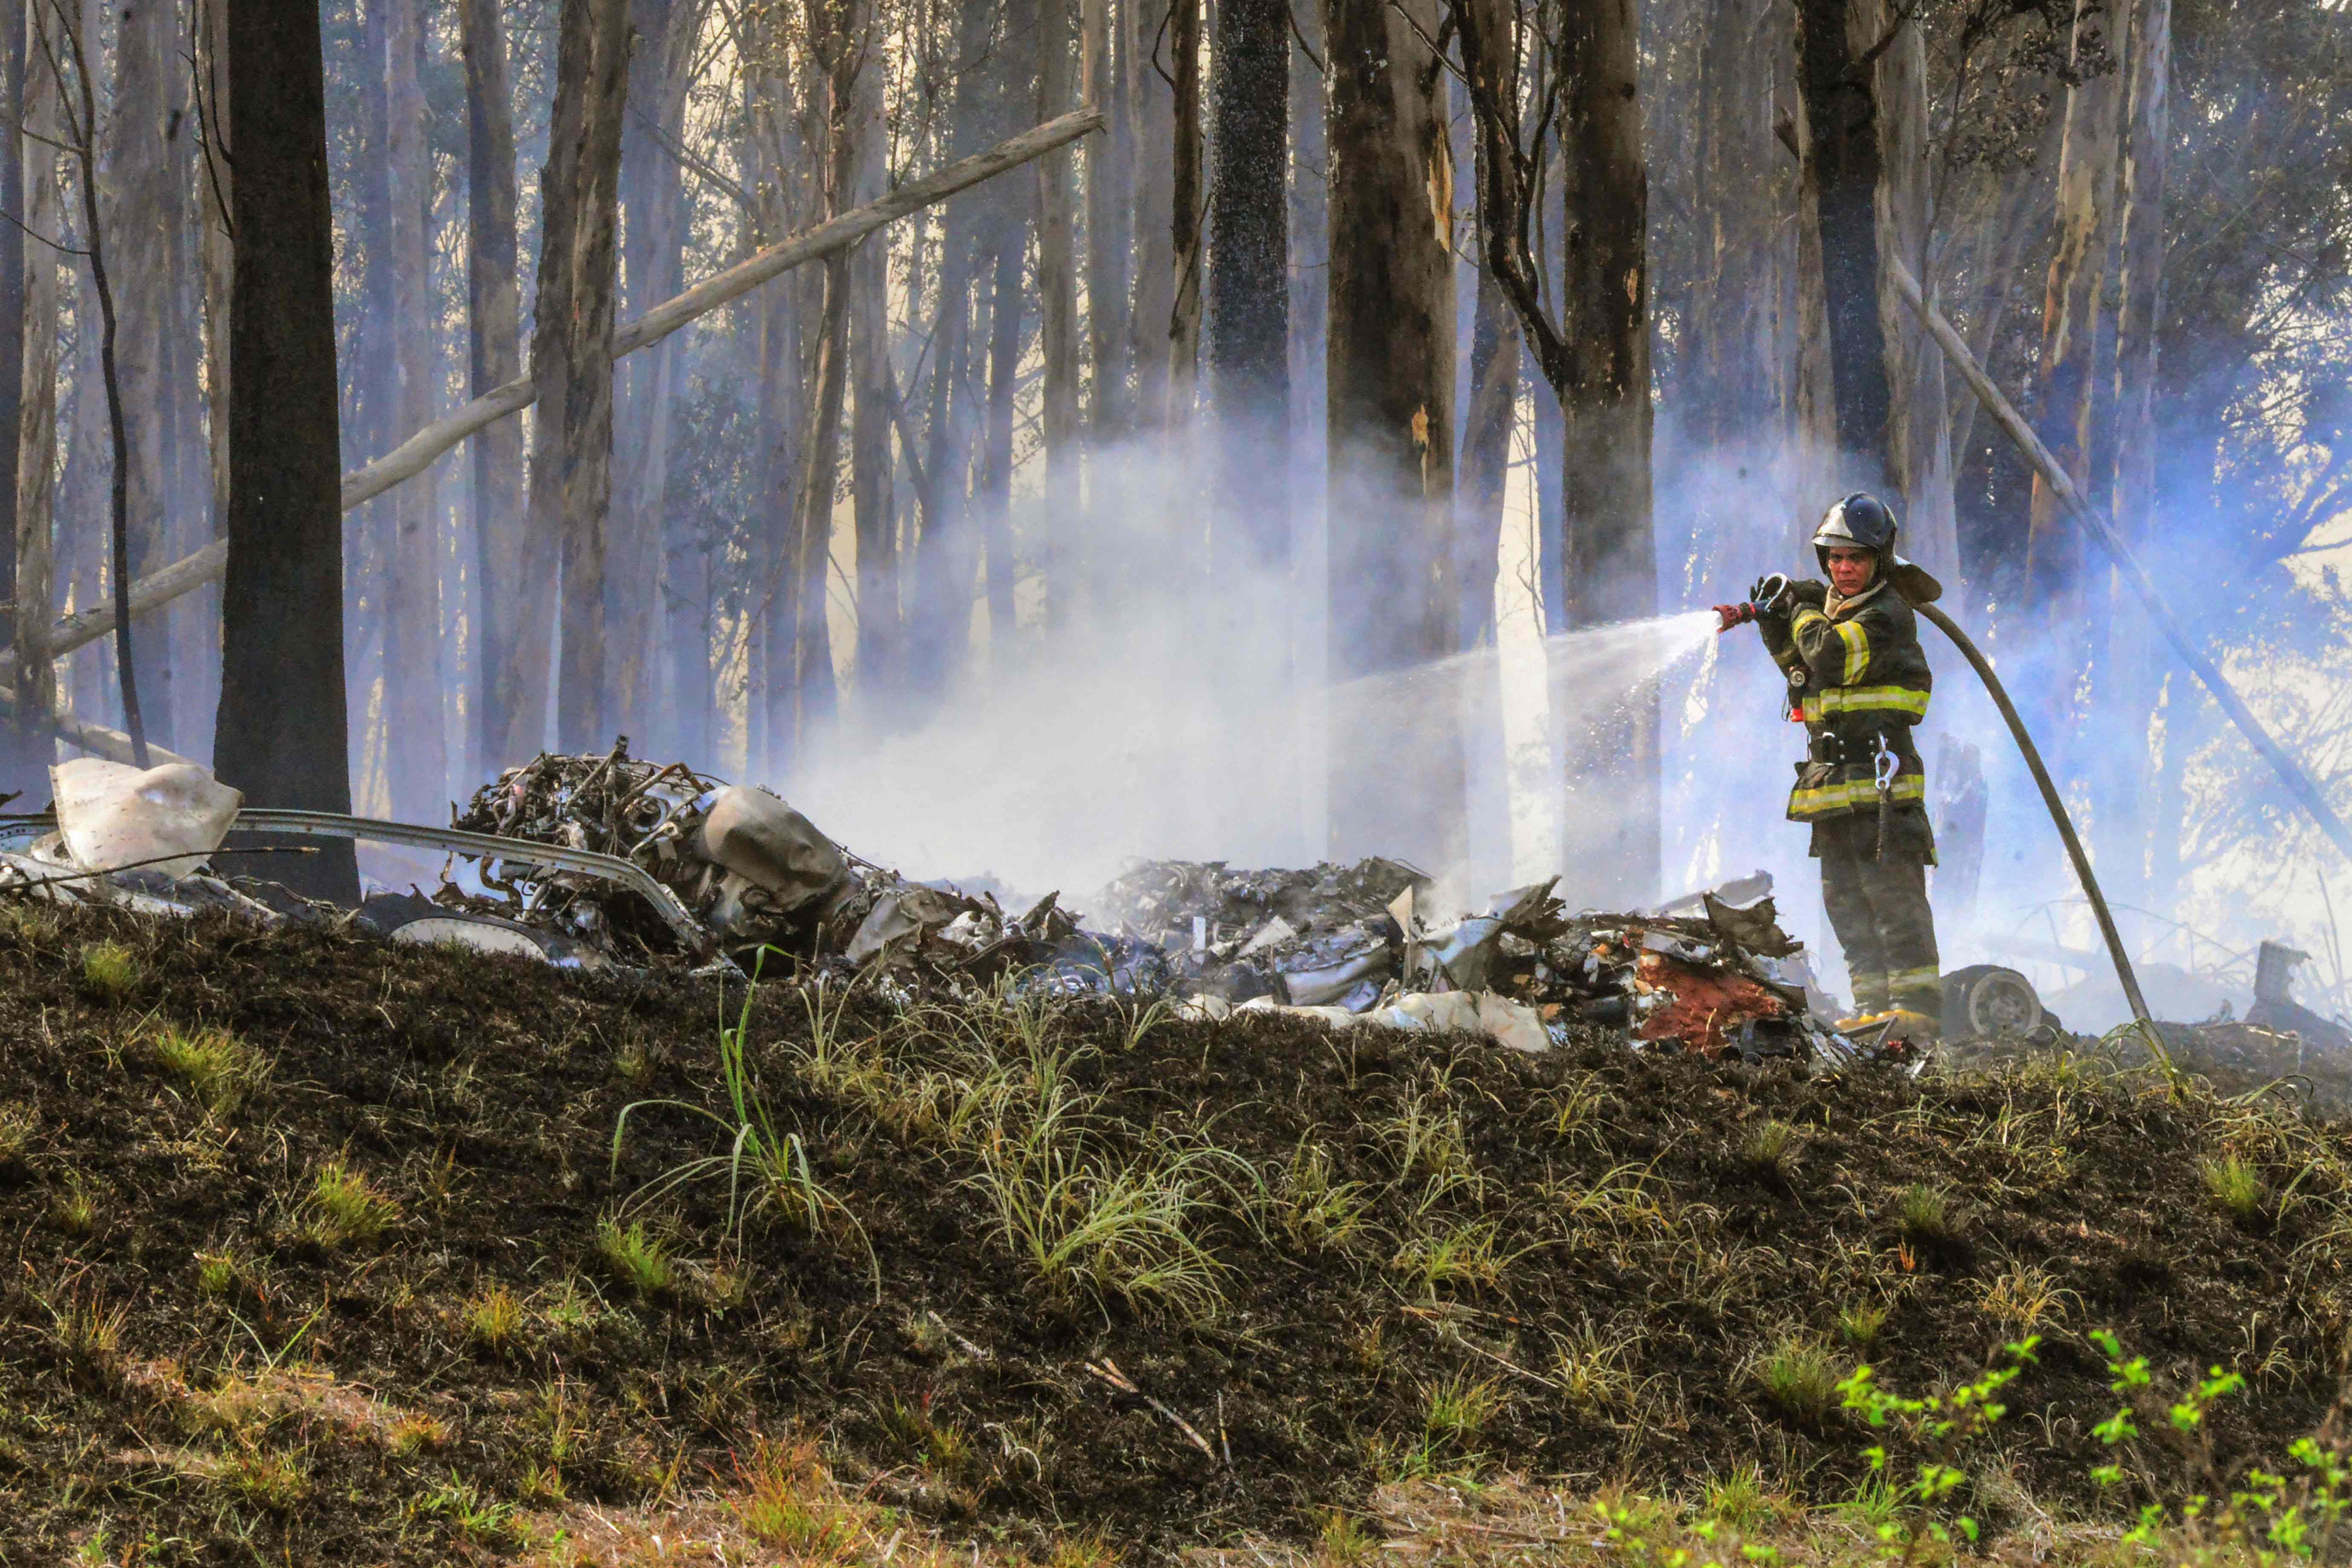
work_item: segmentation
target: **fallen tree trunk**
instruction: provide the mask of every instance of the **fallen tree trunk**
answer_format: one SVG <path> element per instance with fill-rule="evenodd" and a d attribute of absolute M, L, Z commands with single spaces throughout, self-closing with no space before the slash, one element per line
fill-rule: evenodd
<path fill-rule="evenodd" d="M 2220 707 L 2280 778 L 2289 793 L 2346 858 L 2352 860 L 2352 835 L 2326 802 L 2308 773 L 2272 738 L 2210 658 L 2191 642 L 2121 536 L 2089 502 L 2031 426 L 1982 370 L 1949 322 L 1925 301 L 1918 284 L 1898 259 L 1881 257 L 1895 283 L 1976 397 L 2026 457 L 2055 499 L 2107 552 L 2118 574 L 2141 601 L 2152 620 Z"/>
<path fill-rule="evenodd" d="M 1020 166 L 1082 137 L 1103 125 L 1102 110 L 1090 107 L 1046 122 L 901 187 L 877 200 L 778 243 L 686 290 L 617 330 L 612 349 L 615 358 L 646 348 L 789 269 L 846 249 L 888 223 Z M 413 434 L 392 451 L 341 478 L 341 501 L 346 512 L 415 476 L 469 436 L 532 405 L 534 384 L 527 375 L 502 384 Z M 227 547 L 222 539 L 131 584 L 128 599 L 133 617 L 222 577 Z M 60 620 L 51 627 L 51 657 L 59 657 L 113 630 L 115 607 L 108 604 Z"/>
<path fill-rule="evenodd" d="M 79 719 L 68 711 L 50 714 L 47 728 L 58 738 L 89 754 L 122 763 L 138 765 L 131 738 L 122 731 Z M 159 766 L 170 763 L 196 763 L 194 759 L 181 755 L 150 741 L 146 746 L 146 766 Z M 16 705 L 16 692 L 11 686 L 0 685 L 0 709 L 14 710 Z"/>

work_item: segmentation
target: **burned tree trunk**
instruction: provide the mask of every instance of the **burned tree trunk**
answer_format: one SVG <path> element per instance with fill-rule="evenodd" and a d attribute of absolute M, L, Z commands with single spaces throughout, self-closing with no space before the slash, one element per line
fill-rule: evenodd
<path fill-rule="evenodd" d="M 1205 153 L 1202 119 L 1201 52 L 1202 0 L 1171 0 L 1168 33 L 1173 86 L 1171 225 L 1173 298 L 1168 324 L 1168 367 L 1164 422 L 1172 428 L 1191 419 L 1197 394 L 1202 278 L 1202 199 Z"/>
<path fill-rule="evenodd" d="M 1072 178 L 1075 153 L 1063 150 L 1038 161 L 1038 285 L 1043 377 L 1042 421 L 1045 467 L 1044 563 L 1045 620 L 1049 628 L 1067 626 L 1080 577 L 1078 566 L 1083 540 L 1077 527 L 1078 477 L 1076 444 L 1080 370 Z M 1070 0 L 1041 0 L 1037 28 L 1037 118 L 1041 122 L 1070 110 L 1071 103 Z"/>
<path fill-rule="evenodd" d="M 629 53 L 627 0 L 564 0 L 557 95 L 570 87 L 581 100 L 575 117 L 556 116 L 577 129 L 566 182 L 543 180 L 547 205 L 569 205 L 567 319 L 559 323 L 563 331 L 563 376 L 559 447 L 562 580 L 557 728 L 562 749 L 581 752 L 605 745 L 604 587 L 613 447 L 613 341 L 616 289 L 617 174 Z M 551 142 L 550 174 L 558 159 Z M 555 223 L 543 220 L 551 239 Z"/>
<path fill-rule="evenodd" d="M 18 600 L 20 557 L 16 520 L 20 426 L 29 300 L 25 235 L 14 223 L 0 227 L 0 603 Z M 22 124 L 26 107 L 26 0 L 0 0 L 0 206 L 21 218 L 26 210 Z M 39 721 L 37 710 L 24 709 L 22 735 L 9 717 L 0 714 L 0 793 L 25 787 L 37 777 L 47 735 L 29 727 Z M 0 671 L 13 664 L 18 617 L 0 609 Z M 45 581 L 35 611 L 39 617 L 48 615 L 49 586 Z M 46 644 L 47 626 L 40 627 L 41 643 Z"/>
<path fill-rule="evenodd" d="M 257 0 L 227 0 L 229 143 L 239 151 L 233 228 L 248 241 L 236 247 L 231 321 L 230 503 L 224 598 L 224 673 L 217 726 L 216 773 L 255 805 L 347 812 L 350 805 L 343 660 L 341 513 L 332 279 L 333 239 L 328 178 L 323 68 L 317 8 Z M 282 858 L 268 874 L 305 892 L 355 904 L 359 888 L 349 841 L 329 841 L 318 855 Z"/>
<path fill-rule="evenodd" d="M 1087 143 L 1087 194 L 1088 352 L 1092 373 L 1087 439 L 1097 449 L 1118 437 L 1127 416 L 1127 379 L 1130 366 L 1129 308 L 1129 263 L 1133 241 L 1134 170 L 1130 120 L 1129 48 L 1125 18 L 1141 7 L 1138 0 L 1124 0 L 1114 27 L 1110 0 L 1083 0 L 1085 79 L 1108 116 L 1106 130 Z"/>
<path fill-rule="evenodd" d="M 2156 441 L 2154 398 L 2164 289 L 2163 267 L 2170 51 L 2170 0 L 2135 0 L 2127 51 L 2130 87 L 2124 154 L 2120 268 L 2122 284 L 2116 334 L 2116 441 L 2113 514 L 2122 537 L 2135 544 L 2155 538 Z M 2101 810 L 2101 868 L 2117 901 L 2140 902 L 2148 827 L 2151 819 L 2145 786 L 2145 744 L 2154 715 L 2158 686 L 2147 621 L 2136 608 L 2126 607 L 2108 626 L 2117 728 L 2127 745 L 2115 748 Z"/>
<path fill-rule="evenodd" d="M 547 654 L 543 629 L 535 661 L 519 643 L 527 601 L 545 595 L 528 577 L 521 421 L 499 421 L 472 437 L 469 458 L 477 550 L 476 689 L 473 708 L 476 771 L 486 778 L 535 752 L 543 724 Z M 469 392 L 478 397 L 517 375 L 521 368 L 514 129 L 505 42 L 496 0 L 461 0 L 461 26 L 467 106 L 467 254 Z"/>
<path fill-rule="evenodd" d="M 392 812 L 398 820 L 432 824 L 441 819 L 447 788 L 447 758 L 440 679 L 439 511 L 431 471 L 395 492 L 386 575 L 383 703 L 393 743 L 386 758 Z M 383 71 L 385 87 L 393 308 L 394 426 L 405 431 L 420 428 L 432 418 L 436 356 L 425 229 L 431 198 L 425 104 L 418 71 L 424 29 L 421 0 L 388 0 L 383 56 L 373 64 Z"/>
<path fill-rule="evenodd" d="M 1853 41 L 1850 0 L 1795 0 L 1799 92 L 1807 130 L 1802 144 L 1804 198 L 1815 210 L 1826 328 L 1828 395 L 1834 418 L 1836 489 L 1887 489 L 1887 442 L 1892 404 L 1881 315 L 1876 214 L 1881 168 L 1879 111 L 1874 78 Z"/>
<path fill-rule="evenodd" d="M 2079 80 L 2068 90 L 2055 217 L 2055 243 L 2045 296 L 2037 389 L 2040 407 L 2037 434 L 2079 489 L 2088 489 L 2092 449 L 2092 417 L 2100 300 L 2117 159 L 2117 96 L 2113 71 L 2105 70 L 2098 0 L 2080 0 L 2075 12 L 2071 60 Z M 2029 607 L 2047 612 L 2062 603 L 2075 588 L 2083 567 L 2082 532 L 2038 474 L 2033 482 L 2026 542 L 2026 595 Z"/>
<path fill-rule="evenodd" d="M 1647 178 L 1636 51 L 1638 23 L 1632 0 L 1589 0 L 1566 18 L 1559 47 L 1567 245 L 1562 335 L 1574 347 L 1578 374 L 1561 392 L 1564 419 L 1564 589 L 1570 626 L 1643 618 L 1657 613 L 1657 583 L 1652 513 L 1649 297 L 1646 244 Z M 1571 796 L 1580 800 L 1598 791 L 1591 836 L 1570 852 L 1593 856 L 1619 895 L 1635 902 L 1654 898 L 1659 870 L 1659 729 L 1654 697 L 1641 692 L 1616 712 L 1596 717 L 1589 731 L 1592 750 Z M 1554 702 L 1554 712 L 1591 711 L 1591 705 Z M 1870 221 L 1870 190 L 1864 185 L 1863 217 Z"/>
<path fill-rule="evenodd" d="M 1175 64 L 1166 33 L 1174 25 L 1171 12 L 1150 0 L 1132 0 L 1125 6 L 1130 55 L 1129 79 L 1133 92 L 1128 106 L 1134 150 L 1134 285 L 1129 352 L 1134 367 L 1134 422 L 1155 428 L 1164 423 L 1169 398 L 1171 321 L 1175 310 L 1177 255 L 1172 238 L 1177 227 L 1174 174 L 1177 120 L 1172 81 Z"/>
<path fill-rule="evenodd" d="M 1438 33 L 1433 0 L 1328 0 L 1325 28 L 1328 79 L 1329 233 L 1328 358 L 1329 668 L 1334 681 L 1400 671 L 1454 651 L 1457 603 L 1450 545 L 1454 470 L 1454 310 L 1451 172 L 1438 69 L 1425 41 Z M 1410 738 L 1415 777 L 1404 784 L 1387 763 L 1409 746 L 1344 710 L 1333 712 L 1328 792 L 1331 851 L 1340 858 L 1377 851 L 1449 869 L 1462 862 L 1465 795 L 1457 726 L 1443 696 L 1423 707 L 1443 714 L 1431 731 Z"/>
<path fill-rule="evenodd" d="M 1212 247 L 1206 301 L 1210 392 L 1222 452 L 1223 504 L 1211 542 L 1213 563 L 1267 573 L 1286 570 L 1292 553 L 1290 505 L 1286 478 L 1288 429 L 1288 264 L 1286 186 L 1289 29 L 1287 0 L 1222 0 L 1218 9 L 1213 104 L 1217 157 L 1208 208 Z"/>
<path fill-rule="evenodd" d="M 173 509 L 165 469 L 166 420 L 174 405 L 168 377 L 168 299 L 171 282 L 166 217 L 171 209 L 168 132 L 171 85 L 180 73 L 175 8 L 168 0 L 133 0 L 119 7 L 110 110 L 89 132 L 99 142 L 109 279 L 120 320 L 119 372 L 127 417 L 131 573 L 141 576 L 175 557 L 168 525 Z M 152 739 L 173 745 L 170 611 L 140 616 L 133 627 L 142 704 Z M 82 40 L 94 69 L 100 68 L 99 39 L 91 36 Z"/>
<path fill-rule="evenodd" d="M 856 569 L 856 665 L 858 689 L 870 714 L 895 713 L 903 676 L 904 626 L 901 608 L 892 437 L 895 400 L 887 311 L 887 246 L 877 238 L 860 247 L 848 259 L 850 363 L 856 398 L 851 437 Z M 864 23 L 847 126 L 854 154 L 849 204 L 857 206 L 879 198 L 887 184 L 887 126 L 884 117 L 884 59 L 870 13 Z"/>
<path fill-rule="evenodd" d="M 27 15 L 12 5 L 13 46 L 23 64 L 16 95 L 26 136 L 9 136 L 25 230 L 37 237 L 18 250 L 22 312 L 19 407 L 11 496 L 14 601 L 9 683 L 17 696 L 13 714 L 0 717 L 0 791 L 23 791 L 37 802 L 47 783 L 45 763 L 53 753 L 46 718 L 57 708 L 57 676 L 47 645 L 55 573 L 55 474 L 60 330 L 60 257 L 49 243 L 65 232 L 57 147 L 61 136 L 58 82 L 50 54 L 26 37 L 47 23 L 46 5 Z"/>
<path fill-rule="evenodd" d="M 1014 405 L 1024 314 L 1023 268 L 1027 226 L 1016 215 L 1002 214 L 992 268 L 986 404 L 980 471 L 973 499 L 982 527 L 991 661 L 1000 668 L 1010 656 L 1017 635 L 1014 563 L 1010 510 Z"/>

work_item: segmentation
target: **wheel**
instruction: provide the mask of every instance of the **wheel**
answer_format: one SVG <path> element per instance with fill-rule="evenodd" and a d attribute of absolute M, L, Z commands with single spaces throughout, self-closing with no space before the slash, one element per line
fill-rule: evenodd
<path fill-rule="evenodd" d="M 1948 1037 L 2025 1037 L 2042 1025 L 2045 1015 L 2036 992 L 2026 977 L 2015 970 L 1997 965 L 1971 965 L 1944 976 L 1944 1029 Z"/>

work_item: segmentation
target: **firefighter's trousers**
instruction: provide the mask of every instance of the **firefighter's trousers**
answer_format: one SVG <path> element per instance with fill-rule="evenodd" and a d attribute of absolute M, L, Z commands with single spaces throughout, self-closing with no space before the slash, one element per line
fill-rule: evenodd
<path fill-rule="evenodd" d="M 1937 942 L 1926 880 L 1926 867 L 1933 853 L 1914 833 L 1888 833 L 1882 858 L 1874 812 L 1816 824 L 1813 848 L 1821 862 L 1824 907 L 1847 962 L 1858 1010 L 1869 1014 L 1896 1005 L 1935 1017 L 1940 1015 L 1942 994 Z"/>

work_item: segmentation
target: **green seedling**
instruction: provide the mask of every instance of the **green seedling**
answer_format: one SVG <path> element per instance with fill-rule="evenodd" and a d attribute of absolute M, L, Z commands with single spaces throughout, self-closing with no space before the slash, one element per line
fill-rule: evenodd
<path fill-rule="evenodd" d="M 614 1279 L 645 1300 L 666 1297 L 675 1289 L 677 1268 L 659 1237 L 649 1232 L 643 1219 L 634 1220 L 625 1227 L 609 1215 L 598 1221 L 595 1239 L 598 1255 Z"/>
<path fill-rule="evenodd" d="M 1757 1375 L 1767 1399 L 1789 1419 L 1806 1427 L 1818 1427 L 1838 1403 L 1840 1370 L 1832 1357 L 1817 1341 L 1808 1336 L 1794 1335 L 1783 1338 L 1759 1365 Z"/>
<path fill-rule="evenodd" d="M 365 1176 L 339 1158 L 329 1161 L 315 1173 L 308 1202 L 312 1215 L 308 1234 L 322 1247 L 331 1249 L 349 1245 L 371 1243 L 380 1238 L 398 1215 L 398 1206 Z"/>
<path fill-rule="evenodd" d="M 2241 1226 L 2252 1226 L 2263 1218 L 2270 1199 L 2267 1184 L 2259 1171 L 2241 1157 L 2231 1155 L 2200 1161 L 2200 1175 L 2210 1199 Z"/>
<path fill-rule="evenodd" d="M 191 1032 L 176 1025 L 164 1026 L 153 1038 L 152 1047 L 158 1065 L 183 1083 L 213 1117 L 225 1118 L 234 1113 L 266 1080 L 268 1066 L 259 1054 L 224 1029 L 206 1027 Z"/>
<path fill-rule="evenodd" d="M 86 991 L 109 1003 L 119 1001 L 137 985 L 142 976 L 138 961 L 127 945 L 110 940 L 86 945 L 81 952 L 81 978 Z"/>

